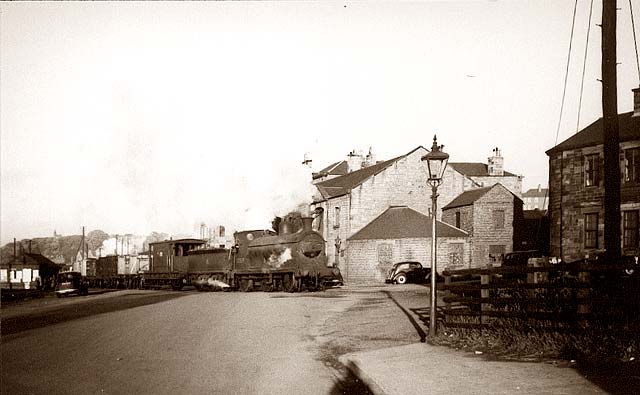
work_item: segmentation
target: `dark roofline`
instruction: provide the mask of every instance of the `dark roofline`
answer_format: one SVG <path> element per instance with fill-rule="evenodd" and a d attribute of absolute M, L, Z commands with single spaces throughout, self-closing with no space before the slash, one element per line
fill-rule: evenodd
<path fill-rule="evenodd" d="M 545 152 L 549 156 L 553 153 L 593 146 L 604 144 L 603 122 L 603 118 L 601 117 L 581 130 Z M 624 142 L 636 139 L 640 139 L 640 117 L 633 117 L 633 111 L 629 112 L 618 114 L 619 126 L 619 142 Z"/>
<path fill-rule="evenodd" d="M 342 189 L 345 191 L 326 197 L 323 196 L 323 200 L 319 200 L 318 202 L 325 201 L 329 199 L 339 197 L 348 194 L 350 190 L 360 185 L 372 177 L 377 175 L 383 171 L 395 162 L 410 155 L 420 149 L 425 149 L 421 144 L 406 154 L 357 170 L 335 178 L 323 181 L 314 185 L 319 189 L 322 195 L 322 188 L 329 189 L 327 188 Z M 354 182 L 350 182 L 352 178 Z"/>
<path fill-rule="evenodd" d="M 506 187 L 500 183 L 497 183 L 492 186 L 469 190 L 462 193 L 455 198 L 448 204 L 442 208 L 442 210 L 473 205 L 476 201 L 483 197 L 488 191 L 494 188 L 499 185 L 501 187 L 509 193 L 516 199 L 522 201 L 522 199 L 515 194 Z M 478 196 L 472 196 L 476 194 Z M 472 200 L 467 200 L 470 198 Z"/>

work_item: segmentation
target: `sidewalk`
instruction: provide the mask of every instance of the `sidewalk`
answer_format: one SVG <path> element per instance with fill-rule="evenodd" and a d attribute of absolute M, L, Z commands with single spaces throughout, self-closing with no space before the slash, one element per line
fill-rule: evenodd
<path fill-rule="evenodd" d="M 419 394 L 552 394 L 601 394 L 606 392 L 583 377 L 573 368 L 563 368 L 546 363 L 509 362 L 488 361 L 478 356 L 444 347 L 428 345 L 423 342 L 409 345 L 343 355 L 339 361 L 345 365 L 376 394 L 398 395 Z"/>

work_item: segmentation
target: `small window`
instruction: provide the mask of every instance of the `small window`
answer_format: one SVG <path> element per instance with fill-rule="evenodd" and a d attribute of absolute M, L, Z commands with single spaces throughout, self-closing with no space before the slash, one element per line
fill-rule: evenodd
<path fill-rule="evenodd" d="M 461 214 L 458 210 L 455 214 L 455 224 L 456 228 L 461 228 Z"/>
<path fill-rule="evenodd" d="M 599 185 L 599 154 L 593 154 L 591 155 L 586 155 L 584 165 L 584 184 L 586 187 L 595 186 Z"/>
<path fill-rule="evenodd" d="M 639 210 L 634 210 L 632 211 L 623 211 L 623 248 L 628 249 L 635 249 L 639 247 Z"/>
<path fill-rule="evenodd" d="M 497 229 L 504 229 L 505 219 L 505 214 L 504 210 L 493 210 L 493 218 L 494 228 Z"/>
<path fill-rule="evenodd" d="M 490 245 L 489 248 L 489 260 L 492 262 L 501 264 L 503 260 L 505 253 L 505 246 L 503 245 Z"/>
<path fill-rule="evenodd" d="M 334 228 L 339 228 L 340 226 L 340 207 L 335 207 L 335 213 L 334 224 Z"/>
<path fill-rule="evenodd" d="M 640 182 L 640 147 L 624 150 L 623 171 L 623 178 L 624 182 L 633 182 L 637 183 Z"/>
<path fill-rule="evenodd" d="M 591 213 L 585 215 L 584 235 L 584 242 L 585 248 L 591 248 L 593 249 L 598 248 L 598 213 Z"/>

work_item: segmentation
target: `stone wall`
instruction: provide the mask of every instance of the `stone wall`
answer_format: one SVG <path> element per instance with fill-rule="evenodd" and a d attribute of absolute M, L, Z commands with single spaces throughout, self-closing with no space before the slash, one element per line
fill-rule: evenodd
<path fill-rule="evenodd" d="M 431 238 L 409 238 L 405 239 L 373 240 L 355 240 L 349 242 L 348 256 L 349 266 L 341 270 L 346 284 L 373 284 L 384 283 L 387 274 L 394 263 L 405 261 L 418 261 L 425 267 L 430 267 L 431 261 Z M 467 268 L 471 249 L 466 238 L 438 238 L 437 253 L 437 271 L 441 272 L 448 268 L 456 269 Z M 459 262 L 451 263 L 451 252 L 463 252 Z"/>

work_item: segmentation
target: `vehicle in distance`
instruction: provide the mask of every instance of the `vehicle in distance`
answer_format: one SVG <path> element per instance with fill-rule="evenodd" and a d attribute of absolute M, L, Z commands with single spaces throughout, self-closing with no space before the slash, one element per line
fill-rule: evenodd
<path fill-rule="evenodd" d="M 404 284 L 409 282 L 418 283 L 424 283 L 430 281 L 431 268 L 424 268 L 420 262 L 412 261 L 401 262 L 395 263 L 389 271 L 385 282 L 388 283 Z M 441 280 L 441 276 L 437 276 L 437 280 Z"/>
<path fill-rule="evenodd" d="M 55 292 L 57 297 L 62 297 L 75 294 L 80 295 L 88 295 L 88 284 L 83 278 L 80 272 L 62 272 L 58 274 L 56 283 Z"/>

